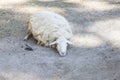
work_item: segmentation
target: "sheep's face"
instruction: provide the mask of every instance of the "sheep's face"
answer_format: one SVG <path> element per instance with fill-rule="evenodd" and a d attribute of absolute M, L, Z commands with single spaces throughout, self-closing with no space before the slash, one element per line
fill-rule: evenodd
<path fill-rule="evenodd" d="M 67 46 L 67 42 L 63 41 L 57 43 L 57 47 L 56 47 L 60 55 L 61 56 L 65 56 L 66 54 Z"/>
<path fill-rule="evenodd" d="M 56 44 L 58 46 L 56 47 L 60 55 L 61 56 L 65 56 L 66 54 L 68 42 L 70 45 L 70 42 L 64 38 L 62 37 L 59 38 L 54 42 L 49 45 L 53 45 Z"/>

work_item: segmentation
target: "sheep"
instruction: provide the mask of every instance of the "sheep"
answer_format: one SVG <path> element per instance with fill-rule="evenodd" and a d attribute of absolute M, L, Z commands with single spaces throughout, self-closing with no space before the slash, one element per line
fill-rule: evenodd
<path fill-rule="evenodd" d="M 30 35 L 32 34 L 35 39 L 37 40 L 37 44 L 44 46 L 50 47 L 52 47 L 50 46 L 55 47 L 56 44 L 56 48 L 60 56 L 64 56 L 66 55 L 67 47 L 68 44 L 71 44 L 71 41 L 70 40 L 73 34 L 72 33 L 71 27 L 67 20 L 62 16 L 54 12 L 48 11 L 40 11 L 36 13 L 31 16 L 28 22 L 27 30 L 26 31 L 27 35 L 25 36 L 24 40 L 27 40 Z"/>

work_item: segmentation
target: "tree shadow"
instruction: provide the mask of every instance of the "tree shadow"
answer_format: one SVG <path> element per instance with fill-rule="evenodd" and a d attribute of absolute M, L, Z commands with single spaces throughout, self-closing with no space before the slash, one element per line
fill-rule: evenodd
<path fill-rule="evenodd" d="M 48 1 L 42 1 L 34 0 L 30 0 L 26 3 L 35 5 L 40 6 L 47 7 L 51 7 L 64 8 L 68 8 L 72 7 L 70 8 L 77 7 L 80 5 L 76 3 L 66 2 L 64 0 L 60 0 Z"/>
<path fill-rule="evenodd" d="M 119 8 L 115 8 L 115 9 L 106 10 L 102 11 L 86 11 L 74 10 L 75 9 L 70 10 L 72 9 L 68 10 L 70 9 L 67 10 L 65 15 L 64 15 L 68 20 L 68 21 L 72 23 L 72 24 L 76 24 L 74 25 L 73 26 L 73 30 L 74 28 L 75 33 L 90 33 L 86 31 L 86 27 L 87 28 L 93 25 L 97 22 L 102 21 L 107 21 L 108 20 L 120 18 L 120 9 Z"/>
<path fill-rule="evenodd" d="M 101 20 L 105 21 L 111 19 L 119 18 L 120 16 L 120 9 L 119 8 L 115 8 L 115 9 L 106 10 L 102 11 L 86 11 L 74 10 L 74 9 L 66 11 L 66 14 L 69 14 L 65 16 L 67 17 L 70 16 L 71 18 L 69 20 L 74 23 L 79 24 L 85 24 L 90 22 L 94 22 L 92 23 L 99 21 L 103 21 Z"/>
<path fill-rule="evenodd" d="M 120 5 L 120 1 L 118 0 L 102 0 L 104 1 L 110 3 L 108 4 Z"/>
<path fill-rule="evenodd" d="M 120 5 L 120 2 L 110 2 L 108 3 L 113 4 Z"/>
<path fill-rule="evenodd" d="M 36 5 L 40 7 L 52 8 L 56 7 L 54 8 L 60 8 L 64 10 L 65 11 L 63 15 L 64 16 L 73 24 L 78 25 L 73 27 L 73 28 L 77 30 L 74 31 L 78 30 L 78 33 L 80 29 L 83 28 L 82 31 L 82 32 L 86 32 L 87 33 L 84 29 L 90 26 L 94 25 L 95 22 L 104 21 L 110 20 L 111 19 L 115 19 L 120 17 L 120 10 L 119 8 L 115 8 L 107 10 L 100 11 L 92 10 L 88 10 L 83 7 L 82 4 L 78 3 L 67 2 L 63 0 L 59 0 L 47 1 L 45 1 L 31 0 L 27 0 L 29 1 L 23 4 L 24 5 L 29 5 L 36 6 Z M 109 2 L 110 5 L 110 1 L 106 1 L 106 0 L 104 1 Z M 116 1 L 111 1 L 114 2 Z M 120 2 L 115 2 L 118 3 Z"/>

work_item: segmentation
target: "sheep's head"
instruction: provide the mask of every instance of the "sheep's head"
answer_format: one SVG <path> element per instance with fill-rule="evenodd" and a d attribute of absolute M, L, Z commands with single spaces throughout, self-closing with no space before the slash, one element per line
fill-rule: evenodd
<path fill-rule="evenodd" d="M 54 44 L 58 45 L 56 47 L 60 55 L 61 56 L 65 56 L 66 55 L 67 47 L 68 44 L 71 44 L 71 42 L 66 39 L 67 38 L 61 37 L 59 38 L 55 41 L 50 44 L 51 45 L 56 45 Z"/>

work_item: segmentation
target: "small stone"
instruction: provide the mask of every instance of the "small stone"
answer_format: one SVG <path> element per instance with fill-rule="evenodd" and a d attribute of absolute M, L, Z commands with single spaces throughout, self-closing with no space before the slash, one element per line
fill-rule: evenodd
<path fill-rule="evenodd" d="M 25 50 L 29 51 L 33 51 L 34 50 L 30 47 L 26 47 Z"/>
<path fill-rule="evenodd" d="M 29 51 L 33 51 L 32 47 L 30 47 L 30 46 L 26 44 L 25 50 Z"/>

